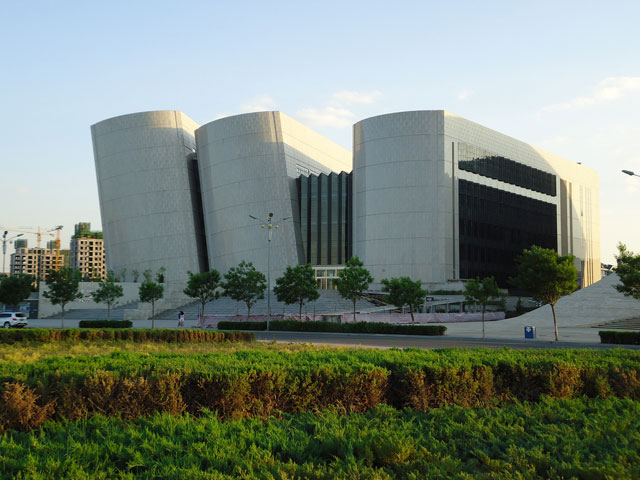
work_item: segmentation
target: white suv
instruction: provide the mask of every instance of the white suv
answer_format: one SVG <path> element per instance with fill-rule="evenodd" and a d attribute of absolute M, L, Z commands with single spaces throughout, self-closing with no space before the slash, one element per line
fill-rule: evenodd
<path fill-rule="evenodd" d="M 20 328 L 24 327 L 28 325 L 27 314 L 20 312 L 0 312 L 0 327 L 8 328 L 12 327 L 16 327 Z"/>

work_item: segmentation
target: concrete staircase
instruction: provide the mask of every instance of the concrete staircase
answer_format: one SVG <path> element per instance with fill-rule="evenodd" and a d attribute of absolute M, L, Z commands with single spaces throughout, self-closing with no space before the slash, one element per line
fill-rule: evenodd
<path fill-rule="evenodd" d="M 303 307 L 303 314 L 336 314 L 353 312 L 353 305 L 351 301 L 343 299 L 336 290 L 321 290 L 319 299 L 314 302 L 306 303 Z M 247 311 L 246 305 L 242 302 L 237 302 L 227 297 L 221 297 L 209 303 L 205 306 L 205 315 L 246 315 Z M 156 319 L 177 320 L 180 311 L 184 311 L 187 323 L 192 319 L 196 320 L 200 309 L 200 302 L 192 302 L 176 309 L 163 312 L 155 316 Z M 297 304 L 287 305 L 278 301 L 272 291 L 271 302 L 271 308 L 272 314 L 299 314 L 299 308 Z M 355 305 L 358 311 L 364 313 L 381 309 L 377 305 L 365 300 L 358 300 Z M 258 301 L 251 309 L 251 314 L 268 314 L 268 302 L 265 294 L 264 299 Z"/>
<path fill-rule="evenodd" d="M 633 317 L 635 318 L 622 319 L 608 322 L 604 322 L 593 326 L 593 328 L 597 328 L 607 330 L 640 330 L 640 317 Z"/>
<path fill-rule="evenodd" d="M 303 314 L 336 314 L 353 312 L 353 305 L 351 301 L 343 299 L 336 290 L 322 290 L 317 301 L 308 303 L 303 306 Z M 225 316 L 246 315 L 247 311 L 246 305 L 242 302 L 237 302 L 227 297 L 222 297 L 206 304 L 205 315 L 221 315 Z M 110 315 L 110 320 L 141 319 L 150 318 L 151 309 L 150 305 L 136 302 L 113 308 Z M 200 310 L 200 302 L 190 302 L 181 306 L 165 310 L 155 315 L 154 319 L 165 320 L 177 320 L 180 311 L 184 311 L 187 324 L 191 321 L 195 322 Z M 97 309 L 72 309 L 65 312 L 65 319 L 72 320 L 107 320 L 107 308 Z M 272 291 L 271 306 L 272 314 L 299 314 L 299 308 L 297 304 L 287 305 L 278 301 Z M 356 305 L 358 312 L 365 313 L 380 310 L 380 306 L 365 300 L 357 300 Z M 251 314 L 268 314 L 268 302 L 265 294 L 265 299 L 259 300 L 251 309 Z M 43 318 L 50 319 L 61 319 L 61 313 Z M 136 311 L 135 317 L 131 314 Z"/>
<path fill-rule="evenodd" d="M 96 308 L 94 309 L 73 309 L 66 311 L 64 316 L 65 320 L 107 320 L 107 316 L 108 310 L 105 308 Z M 126 320 L 125 315 L 128 310 L 134 310 L 139 308 L 139 302 L 130 302 L 128 304 L 112 308 L 110 314 L 109 320 Z M 44 319 L 61 319 L 62 317 L 61 313 L 53 315 L 42 318 Z"/>

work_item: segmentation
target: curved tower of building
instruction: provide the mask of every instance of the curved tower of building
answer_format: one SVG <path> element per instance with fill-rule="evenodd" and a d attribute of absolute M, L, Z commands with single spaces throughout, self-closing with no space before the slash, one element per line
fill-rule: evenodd
<path fill-rule="evenodd" d="M 197 130 L 196 135 L 208 252 L 210 267 L 224 273 L 244 260 L 253 262 L 258 270 L 267 273 L 268 251 L 267 232 L 259 226 L 273 213 L 273 221 L 281 227 L 273 233 L 271 244 L 271 278 L 279 276 L 287 266 L 304 262 L 299 222 L 300 218 L 296 180 L 301 174 L 338 172 L 351 169 L 351 152 L 341 147 L 278 111 L 266 111 L 227 117 L 208 123 Z"/>
<path fill-rule="evenodd" d="M 457 281 L 477 277 L 494 276 L 502 287 L 509 287 L 509 277 L 515 275 L 515 259 L 524 249 L 536 245 L 557 250 L 562 255 L 573 254 L 576 258 L 580 286 L 587 286 L 600 279 L 598 188 L 597 173 L 586 167 L 548 153 L 476 123 L 441 110 L 403 112 L 373 117 L 357 123 L 354 127 L 353 211 L 354 251 L 371 271 L 377 283 L 386 278 L 408 275 L 427 284 L 432 288 L 445 288 L 448 281 Z"/>
<path fill-rule="evenodd" d="M 354 129 L 353 212 L 354 255 L 358 255 L 378 283 L 384 278 L 407 276 L 425 283 L 433 283 L 452 276 L 453 220 L 450 213 L 452 194 L 451 165 L 443 162 L 442 142 L 437 140 L 442 128 L 442 111 L 396 113 L 369 118 L 355 124 Z"/>
<path fill-rule="evenodd" d="M 132 270 L 143 271 L 150 268 L 155 274 L 162 266 L 166 269 L 166 283 L 185 283 L 188 277 L 187 271 L 198 272 L 206 270 L 207 266 L 194 135 L 197 124 L 180 111 L 152 111 L 119 116 L 99 122 L 91 127 L 99 195 L 108 268 L 118 273 L 127 268 L 127 279 L 131 279 Z"/>

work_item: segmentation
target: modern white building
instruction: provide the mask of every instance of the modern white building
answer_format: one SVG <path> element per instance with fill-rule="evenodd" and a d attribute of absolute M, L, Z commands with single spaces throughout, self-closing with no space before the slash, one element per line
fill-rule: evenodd
<path fill-rule="evenodd" d="M 580 286 L 587 286 L 600 279 L 600 259 L 598 177 L 594 170 L 551 154 L 445 111 L 413 111 L 378 116 L 363 120 L 354 126 L 353 216 L 354 232 L 354 254 L 360 257 L 378 282 L 381 278 L 408 275 L 429 285 L 493 274 L 503 286 L 508 286 L 508 277 L 514 275 L 514 257 L 532 245 L 554 248 L 562 255 L 575 254 Z"/>
<path fill-rule="evenodd" d="M 281 227 L 272 234 L 271 253 L 272 274 L 278 277 L 288 265 L 297 265 L 300 261 L 303 247 L 300 232 L 300 216 L 296 180 L 302 175 L 329 173 L 333 171 L 351 170 L 351 152 L 341 147 L 280 112 L 272 111 L 232 116 L 211 122 L 196 130 L 196 138 L 209 266 L 223 273 L 243 260 L 252 261 L 259 270 L 266 272 L 268 256 L 267 231 L 260 228 L 270 213 L 274 214 L 272 221 Z"/>
<path fill-rule="evenodd" d="M 155 272 L 165 266 L 167 282 L 187 282 L 187 271 L 198 272 L 209 267 L 204 246 L 204 233 L 197 168 L 195 158 L 195 131 L 198 125 L 183 113 L 176 111 L 153 111 L 119 116 L 95 124 L 91 128 L 107 263 L 107 268 L 115 272 L 150 269 Z"/>
<path fill-rule="evenodd" d="M 575 255 L 582 287 L 600 279 L 598 183 L 596 172 L 444 111 L 403 112 L 364 119 L 354 125 L 353 152 L 346 150 L 280 112 L 258 112 L 219 119 L 200 127 L 180 111 L 159 111 L 127 115 L 99 122 L 92 129 L 108 267 L 114 271 L 166 267 L 168 282 L 185 283 L 188 273 L 214 268 L 223 273 L 243 260 L 252 261 L 260 271 L 267 272 L 267 232 L 259 227 L 272 211 L 274 222 L 280 225 L 271 242 L 271 273 L 277 277 L 288 264 L 311 263 L 326 273 L 336 271 L 352 255 L 359 255 L 378 283 L 384 278 L 407 275 L 432 287 L 477 276 L 494 275 L 505 288 L 508 277 L 514 274 L 514 256 L 534 244 Z"/>

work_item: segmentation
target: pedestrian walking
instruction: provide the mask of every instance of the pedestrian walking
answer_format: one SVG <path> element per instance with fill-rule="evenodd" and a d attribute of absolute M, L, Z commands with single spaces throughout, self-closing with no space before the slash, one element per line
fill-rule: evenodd
<path fill-rule="evenodd" d="M 184 327 L 184 325 L 185 315 L 183 311 L 180 311 L 179 316 L 178 327 Z"/>

